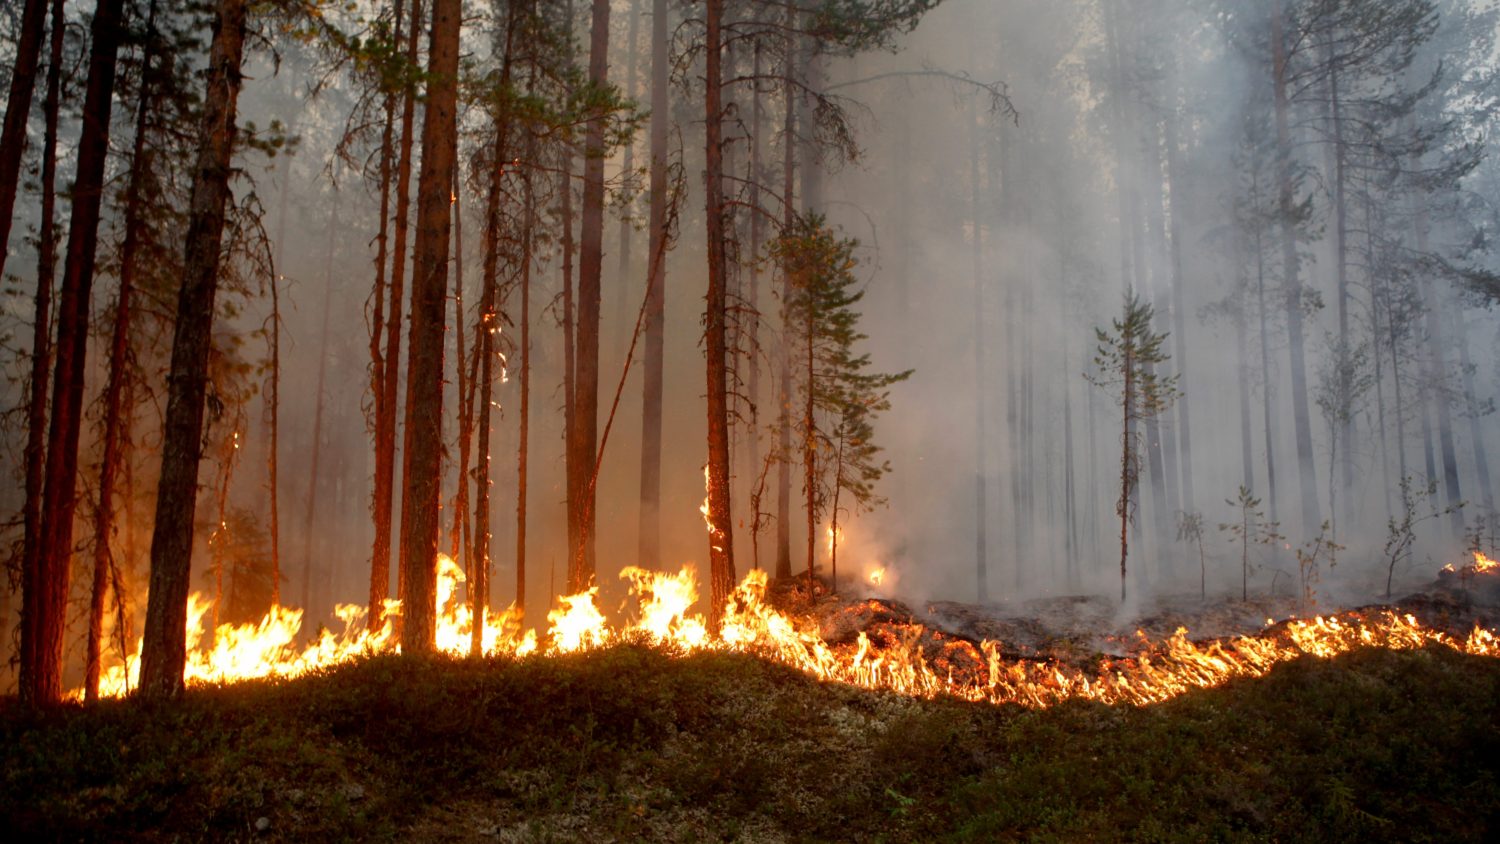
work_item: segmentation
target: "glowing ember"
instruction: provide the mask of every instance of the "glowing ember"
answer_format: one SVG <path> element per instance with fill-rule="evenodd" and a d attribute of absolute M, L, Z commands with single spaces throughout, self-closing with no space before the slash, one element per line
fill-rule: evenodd
<path fill-rule="evenodd" d="M 1473 655 L 1500 656 L 1500 643 L 1493 632 L 1478 627 L 1463 641 L 1394 612 L 1348 613 L 1269 626 L 1260 634 L 1196 643 L 1181 629 L 1162 642 L 1141 637 L 1136 653 L 1086 669 L 1061 662 L 1004 658 L 998 642 L 984 641 L 976 647 L 951 638 L 946 645 L 967 659 L 934 665 L 921 643 L 927 631 L 918 624 L 896 625 L 900 635 L 877 646 L 863 631 L 853 644 L 834 646 L 822 640 L 815 620 L 790 617 L 765 602 L 767 575 L 752 570 L 730 598 L 719 639 L 710 637 L 702 617 L 689 611 L 698 599 L 696 573 L 687 565 L 675 574 L 630 568 L 622 572 L 640 608 L 634 620 L 613 628 L 595 605 L 597 589 L 561 598 L 559 607 L 548 613 L 549 629 L 541 643 L 535 631 L 520 631 L 513 609 L 489 615 L 483 637 L 485 654 L 520 658 L 536 653 L 561 654 L 633 639 L 680 652 L 711 650 L 747 653 L 780 662 L 823 680 L 923 697 L 946 695 L 966 700 L 1043 707 L 1078 698 L 1110 703 L 1149 704 L 1236 678 L 1262 676 L 1279 663 L 1306 656 L 1328 658 L 1363 647 L 1411 649 L 1440 644 Z M 188 683 L 222 682 L 270 676 L 292 677 L 371 653 L 395 650 L 390 617 L 399 614 L 399 602 L 386 602 L 387 625 L 374 634 L 364 631 L 364 608 L 342 604 L 336 612 L 345 629 L 338 636 L 326 630 L 300 650 L 296 644 L 303 612 L 274 606 L 257 625 L 221 625 L 206 642 L 202 620 L 210 604 L 195 592 L 188 605 Z M 470 619 L 466 602 L 457 598 L 464 574 L 449 558 L 439 557 L 437 646 L 454 655 L 468 654 Z M 133 658 L 104 672 L 101 696 L 122 696 L 135 684 L 139 649 Z M 878 584 L 886 571 L 876 568 L 868 577 Z"/>

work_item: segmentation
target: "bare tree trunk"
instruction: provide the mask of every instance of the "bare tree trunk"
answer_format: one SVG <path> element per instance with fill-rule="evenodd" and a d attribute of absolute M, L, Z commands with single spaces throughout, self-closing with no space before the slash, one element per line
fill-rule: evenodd
<path fill-rule="evenodd" d="M 204 99 L 205 109 L 191 200 L 184 269 L 175 322 L 168 404 L 164 428 L 162 465 L 151 548 L 151 578 L 141 666 L 141 692 L 152 697 L 176 696 L 182 691 L 185 659 L 185 628 L 202 427 L 217 283 L 229 186 L 246 18 L 246 0 L 219 0 Z"/>
<path fill-rule="evenodd" d="M 779 356 L 779 388 L 777 496 L 776 574 L 777 579 L 789 579 L 791 575 L 790 543 L 791 479 L 791 407 L 792 395 L 791 348 L 784 336 Z M 784 106 L 782 188 L 783 213 L 782 232 L 792 231 L 796 215 L 795 193 L 797 112 L 795 74 L 796 41 L 794 33 L 795 4 L 788 4 L 786 11 L 786 41 L 783 52 L 784 73 L 783 102 Z M 788 331 L 787 306 L 793 292 L 790 270 L 785 267 L 782 271 L 782 322 L 784 335 Z"/>
<path fill-rule="evenodd" d="M 1175 109 L 1169 109 L 1165 117 L 1163 142 L 1165 146 L 1166 175 L 1168 180 L 1170 222 L 1169 227 L 1172 298 L 1172 318 L 1175 343 L 1175 365 L 1180 393 L 1176 404 L 1181 480 L 1181 509 L 1185 512 L 1196 512 L 1196 502 L 1193 481 L 1190 411 L 1192 392 L 1188 383 L 1188 350 L 1186 326 L 1185 280 L 1183 266 L 1183 241 L 1182 222 L 1188 214 L 1186 204 L 1187 186 L 1183 183 L 1179 161 L 1177 114 Z"/>
<path fill-rule="evenodd" d="M 373 302 L 369 346 L 371 361 L 371 391 L 373 406 L 373 442 L 376 468 L 374 473 L 371 506 L 374 535 L 367 617 L 368 630 L 375 631 L 383 625 L 383 603 L 389 591 L 389 572 L 392 490 L 390 475 L 384 445 L 393 448 L 394 407 L 388 405 L 385 387 L 388 375 L 386 351 L 382 344 L 386 337 L 386 305 L 393 170 L 395 159 L 396 92 L 393 88 L 386 93 L 383 106 L 384 114 L 379 163 L 379 220 L 376 241 L 375 280 L 371 298 Z M 404 0 L 395 0 L 393 42 L 399 47 L 403 38 Z M 398 302 L 390 314 L 391 324 L 400 324 L 400 311 Z M 393 369 L 398 361 L 391 360 L 388 367 Z M 277 540 L 273 534 L 273 549 Z"/>
<path fill-rule="evenodd" d="M 1299 471 L 1303 530 L 1315 530 L 1321 521 L 1310 423 L 1305 364 L 1302 293 L 1294 219 L 1295 200 L 1291 162 L 1293 154 L 1289 126 L 1288 81 L 1289 71 L 1283 24 L 1282 1 L 1273 0 L 1271 18 L 1271 35 L 1273 54 L 1274 105 L 1278 152 L 1277 156 L 1279 207 L 1287 325 L 1290 361 L 1293 413 Z"/>
<path fill-rule="evenodd" d="M 526 601 L 528 468 L 529 454 L 531 355 L 531 279 L 533 243 L 532 236 L 535 220 L 532 176 L 529 170 L 524 175 L 524 213 L 521 282 L 520 345 L 517 353 L 521 356 L 517 474 L 516 585 L 515 606 L 524 619 Z M 528 160 L 535 157 L 535 141 L 528 136 L 527 150 Z"/>
<path fill-rule="evenodd" d="M 26 143 L 26 129 L 36 82 L 42 36 L 48 5 L 46 0 L 25 0 L 17 42 L 3 127 L 0 131 L 0 276 L 2 278 L 8 253 L 8 241 L 12 224 L 14 203 L 18 187 L 20 168 Z M 59 28 L 61 18 L 54 16 L 54 29 Z"/>
<path fill-rule="evenodd" d="M 670 69 L 668 11 L 668 0 L 652 0 L 652 60 L 650 138 L 649 248 L 643 375 L 643 410 L 638 557 L 639 566 L 654 566 L 660 563 L 660 506 L 663 396 L 664 388 L 665 261 L 657 257 L 664 256 L 668 234 L 667 204 L 668 182 L 669 75 Z"/>
<path fill-rule="evenodd" d="M 1480 423 L 1481 409 L 1475 389 L 1474 368 L 1470 356 L 1468 336 L 1461 313 L 1455 315 L 1454 333 L 1458 347 L 1460 367 L 1463 379 L 1463 393 L 1475 463 L 1474 468 L 1481 493 L 1483 506 L 1487 515 L 1495 513 L 1495 502 L 1483 429 Z"/>
<path fill-rule="evenodd" d="M 752 75 L 757 81 L 752 87 L 752 97 L 749 145 L 748 179 L 749 185 L 749 234 L 750 242 L 747 286 L 748 334 L 746 357 L 749 368 L 746 387 L 749 415 L 747 444 L 748 450 L 748 464 L 752 473 L 761 465 L 760 446 L 760 322 L 759 299 L 761 256 L 764 242 L 764 216 L 761 205 L 762 143 L 764 128 L 764 103 L 759 81 L 763 70 L 762 41 L 757 39 L 754 45 L 752 59 Z M 758 502 L 751 509 L 750 524 L 755 525 L 759 520 L 758 495 L 751 496 Z M 759 568 L 758 549 L 752 551 L 753 567 Z M 752 544 L 758 546 L 758 530 L 752 529 Z"/>
<path fill-rule="evenodd" d="M 459 165 L 455 162 L 451 208 L 455 256 L 453 262 L 455 278 L 453 298 L 454 302 L 458 412 L 457 441 L 460 455 L 450 534 L 450 558 L 468 572 L 470 591 L 476 586 L 472 573 L 473 558 L 467 559 L 471 547 L 468 517 L 468 483 L 475 414 L 474 402 L 479 354 L 477 335 L 473 361 L 468 360 L 465 347 L 464 297 L 461 200 L 462 186 Z M 498 159 L 495 163 L 495 172 L 503 172 L 503 166 Z M 476 314 L 476 332 L 481 330 L 480 316 Z"/>
<path fill-rule="evenodd" d="M 418 192 L 418 219 L 414 258 L 406 419 L 409 444 L 403 480 L 401 543 L 406 564 L 402 640 L 403 651 L 409 654 L 430 652 L 434 648 L 435 596 L 441 478 L 443 394 L 443 347 L 451 217 L 449 208 L 456 151 L 456 103 L 461 4 L 458 0 L 434 0 Z"/>
<path fill-rule="evenodd" d="M 407 244 L 410 213 L 410 185 L 416 92 L 409 84 L 403 95 L 400 147 L 397 160 L 394 242 L 387 313 L 386 342 L 383 358 L 382 406 L 385 412 L 376 422 L 375 530 L 374 551 L 372 559 L 370 604 L 368 616 L 371 630 L 379 630 L 383 623 L 383 602 L 389 593 L 389 565 L 395 496 L 395 446 L 399 384 L 402 313 L 407 262 Z M 421 0 L 413 0 L 412 15 L 405 32 L 407 39 L 406 57 L 410 66 L 416 67 L 423 12 Z M 406 580 L 404 550 L 398 550 L 398 597 L 404 596 Z M 398 1 L 396 32 L 398 39 L 402 33 L 400 15 L 403 9 Z"/>
<path fill-rule="evenodd" d="M 99 497 L 93 520 L 93 574 L 91 588 L 84 689 L 86 700 L 97 700 L 101 668 L 103 622 L 106 595 L 116 563 L 112 549 L 115 510 L 114 491 L 121 463 L 129 458 L 125 450 L 129 420 L 123 414 L 122 395 L 131 365 L 129 352 L 137 256 L 141 235 L 141 195 L 144 181 L 152 166 L 146 147 L 147 122 L 155 92 L 151 77 L 157 46 L 154 20 L 157 5 L 152 1 L 148 10 L 146 39 L 141 62 L 141 82 L 135 122 L 130 171 L 125 196 L 125 235 L 120 254 L 120 276 L 111 341 L 109 374 L 103 397 L 104 416 L 103 447 L 98 483 Z M 49 100 L 54 96 L 49 79 Z"/>
<path fill-rule="evenodd" d="M 596 520 L 594 484 L 590 483 L 597 457 L 600 307 L 601 302 L 604 183 L 604 133 L 607 116 L 601 113 L 591 115 L 586 128 L 578 284 L 574 394 L 574 424 L 567 469 L 576 493 L 577 541 L 572 547 L 569 574 L 569 590 L 577 593 L 588 588 L 595 578 L 594 525 Z M 610 0 L 593 0 L 589 70 L 589 81 L 598 88 L 607 84 Z"/>
<path fill-rule="evenodd" d="M 622 349 L 629 346 L 631 325 L 627 318 L 628 290 L 625 281 L 630 275 L 633 227 L 631 213 L 621 213 L 619 229 L 619 251 L 615 324 L 623 339 L 619 345 Z M 643 0 L 631 0 L 629 11 L 629 22 L 626 41 L 626 81 L 624 91 L 625 97 L 633 101 L 638 95 L 639 31 L 642 14 Z M 635 140 L 633 135 L 624 146 L 622 168 L 625 181 L 632 181 L 635 164 Z"/>
<path fill-rule="evenodd" d="M 1270 359 L 1268 312 L 1265 285 L 1264 246 L 1260 232 L 1257 230 L 1255 246 L 1257 311 L 1258 315 L 1260 362 L 1264 393 L 1262 403 L 1267 483 L 1266 498 L 1271 522 L 1278 522 L 1278 499 L 1275 466 L 1275 424 L 1276 416 L 1273 410 L 1272 372 L 1269 365 Z M 1259 206 L 1258 187 L 1252 185 L 1252 203 Z"/>
<path fill-rule="evenodd" d="M 1127 345 L 1123 368 L 1124 382 L 1123 399 L 1121 485 L 1121 496 L 1116 506 L 1121 520 L 1120 537 L 1121 553 L 1120 557 L 1121 601 L 1127 600 L 1128 525 L 1130 521 L 1133 490 L 1138 483 L 1136 454 L 1137 448 L 1134 426 L 1133 409 L 1135 401 L 1135 362 L 1131 346 Z"/>
<path fill-rule="evenodd" d="M 45 465 L 47 457 L 47 383 L 52 357 L 51 331 L 52 291 L 55 277 L 56 249 L 55 203 L 56 157 L 60 72 L 65 24 L 61 0 L 53 0 L 45 113 L 44 143 L 41 176 L 41 219 L 28 392 L 27 439 L 24 454 L 25 469 L 24 485 L 22 567 L 23 621 L 36 613 L 40 582 L 41 520 Z M 36 643 L 23 635 L 21 661 L 25 664 L 34 660 L 34 652 L 26 653 Z"/>
<path fill-rule="evenodd" d="M 280 364 L 280 323 L 279 290 L 281 278 L 273 272 L 271 291 L 272 303 L 270 338 L 271 355 L 269 383 L 265 399 L 268 410 L 269 434 L 267 465 L 268 470 L 267 487 L 269 501 L 270 519 L 271 572 L 272 582 L 271 605 L 280 606 L 281 569 L 279 517 L 279 426 Z"/>
<path fill-rule="evenodd" d="M 986 416 L 987 380 L 985 370 L 983 262 L 983 225 L 980 219 L 980 168 L 979 121 L 977 104 L 971 102 L 969 119 L 970 210 L 973 229 L 971 245 L 971 280 L 973 296 L 973 327 L 975 427 L 974 431 L 975 463 L 975 533 L 976 601 L 982 604 L 988 602 L 988 564 L 987 541 L 988 516 L 987 495 Z"/>
<path fill-rule="evenodd" d="M 21 697 L 31 703 L 45 703 L 60 699 L 63 641 L 68 588 L 72 558 L 77 469 L 90 304 L 116 67 L 122 0 L 99 0 L 91 30 L 92 40 L 82 128 L 77 150 L 78 169 L 72 190 L 72 209 L 67 252 L 60 292 L 53 388 L 41 517 L 41 541 L 34 582 L 36 596 L 23 598 Z"/>
<path fill-rule="evenodd" d="M 339 229 L 339 196 L 335 193 L 325 257 L 324 303 L 315 397 L 315 406 L 309 467 L 308 491 L 304 522 L 302 578 L 300 593 L 301 606 L 306 612 L 312 609 L 311 578 L 314 556 L 314 537 L 318 531 L 316 511 L 319 501 L 318 487 L 322 452 L 326 373 L 329 348 L 329 330 L 332 298 L 335 237 Z"/>
<path fill-rule="evenodd" d="M 722 168 L 722 80 L 721 65 L 723 0 L 705 0 L 706 33 L 705 40 L 706 199 L 708 266 L 708 290 L 706 299 L 707 411 L 708 437 L 708 501 L 710 580 L 710 619 L 712 628 L 717 629 L 734 583 L 730 473 L 727 362 L 727 318 L 725 228 Z"/>

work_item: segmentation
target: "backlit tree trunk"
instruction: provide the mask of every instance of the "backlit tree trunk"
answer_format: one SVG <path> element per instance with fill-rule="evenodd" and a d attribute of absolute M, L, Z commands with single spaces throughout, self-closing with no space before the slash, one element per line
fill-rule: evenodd
<path fill-rule="evenodd" d="M 668 0 L 652 0 L 652 62 L 650 140 L 649 249 L 643 367 L 643 411 L 638 560 L 640 566 L 653 566 L 660 563 L 660 503 L 664 361 L 665 253 L 667 234 L 667 150 L 669 115 L 668 85 L 669 79 Z"/>
<path fill-rule="evenodd" d="M 95 11 L 82 129 L 77 150 L 78 169 L 73 185 L 68 247 L 59 299 L 56 350 L 41 518 L 41 540 L 32 592 L 25 597 L 23 606 L 21 688 L 22 698 L 37 703 L 57 700 L 61 695 L 61 667 L 66 608 L 72 555 L 79 436 L 81 426 L 91 288 L 93 279 L 115 77 L 122 0 L 100 0 Z"/>
<path fill-rule="evenodd" d="M 55 190 L 58 107 L 64 26 L 62 0 L 54 0 L 45 103 L 45 124 L 41 174 L 41 229 L 38 247 L 37 287 L 35 296 L 28 394 L 27 439 L 24 454 L 24 483 L 22 568 L 23 619 L 34 617 L 39 589 L 39 563 L 41 552 L 41 518 L 46 456 L 47 384 L 52 358 L 51 325 L 52 296 L 56 261 Z M 36 643 L 22 635 L 22 646 L 25 650 Z M 20 660 L 26 664 L 35 658 L 24 654 Z"/>
<path fill-rule="evenodd" d="M 580 254 L 575 335 L 574 424 L 567 469 L 576 495 L 577 542 L 570 551 L 569 590 L 575 592 L 588 588 L 595 576 L 595 485 L 592 478 L 597 458 L 600 309 L 601 302 L 604 183 L 604 133 L 607 116 L 601 112 L 589 116 L 585 139 Z M 590 84 L 600 89 L 607 84 L 610 0 L 593 0 L 590 55 L 588 72 Z"/>
<path fill-rule="evenodd" d="M 147 123 L 154 92 L 150 79 L 156 51 L 155 2 L 148 13 L 146 40 L 142 58 L 140 91 L 137 107 L 130 169 L 125 198 L 125 235 L 120 254 L 120 276 L 110 348 L 108 378 L 103 396 L 104 428 L 102 437 L 103 447 L 98 485 L 98 501 L 92 525 L 94 547 L 84 689 L 87 700 L 97 700 L 103 642 L 102 637 L 106 595 L 115 563 L 112 547 L 115 505 L 114 492 L 121 462 L 129 459 L 125 451 L 129 421 L 123 414 L 122 395 L 131 365 L 129 351 L 137 257 L 142 231 L 142 184 L 152 167 L 146 148 Z"/>
<path fill-rule="evenodd" d="M 163 455 L 151 549 L 151 575 L 141 668 L 141 692 L 152 697 L 174 696 L 182 691 L 185 658 L 185 629 L 202 427 L 215 302 L 235 133 L 235 121 L 246 21 L 246 0 L 220 0 L 217 8 L 204 101 L 205 106 L 191 200 L 183 279 L 178 299 L 163 442 Z"/>
<path fill-rule="evenodd" d="M 708 498 L 711 624 L 716 629 L 733 587 L 734 573 L 730 495 L 730 475 L 727 370 L 727 313 L 724 205 L 722 172 L 721 35 L 723 0 L 705 0 L 706 35 L 705 40 L 706 200 L 708 263 L 708 288 L 706 306 L 708 461 Z"/>
<path fill-rule="evenodd" d="M 25 0 L 11 74 L 10 87 L 3 126 L 0 130 L 0 278 L 4 272 L 21 163 L 26 143 L 26 128 L 35 87 L 42 37 L 48 6 L 46 0 Z M 54 29 L 59 28 L 61 18 L 54 15 Z"/>
<path fill-rule="evenodd" d="M 449 208 L 456 151 L 456 106 L 461 0 L 434 0 L 418 193 L 418 217 L 410 322 L 410 347 L 406 417 L 409 446 L 404 470 L 401 529 L 402 554 L 405 560 L 402 647 L 408 655 L 434 649 L 434 623 L 442 448 L 443 343 L 451 219 Z"/>

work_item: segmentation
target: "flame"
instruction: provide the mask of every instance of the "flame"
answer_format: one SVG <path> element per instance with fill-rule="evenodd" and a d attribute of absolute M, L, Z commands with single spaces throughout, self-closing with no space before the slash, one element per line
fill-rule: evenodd
<path fill-rule="evenodd" d="M 830 556 L 833 552 L 836 544 L 842 546 L 845 541 L 845 530 L 841 527 L 836 529 L 831 525 L 825 530 L 828 538 L 828 545 Z"/>
<path fill-rule="evenodd" d="M 870 584 L 877 587 L 881 586 L 885 580 L 886 570 L 884 567 L 877 567 L 869 572 L 867 579 Z"/>
<path fill-rule="evenodd" d="M 1475 573 L 1484 573 L 1496 569 L 1498 565 L 1495 560 L 1476 550 L 1473 554 L 1475 560 L 1472 567 Z"/>
<path fill-rule="evenodd" d="M 1477 627 L 1463 640 L 1392 611 L 1356 612 L 1270 624 L 1258 634 L 1194 643 L 1183 628 L 1159 642 L 1140 634 L 1132 654 L 1086 668 L 1055 661 L 1008 658 L 994 640 L 973 645 L 913 623 L 885 625 L 874 637 L 862 631 L 852 645 L 831 645 L 822 638 L 815 619 L 789 616 L 766 602 L 767 574 L 752 570 L 731 596 L 718 638 L 711 637 L 702 616 L 690 612 L 698 598 L 696 574 L 690 565 L 675 574 L 628 567 L 622 574 L 638 604 L 638 614 L 618 627 L 611 626 L 596 605 L 597 587 L 563 598 L 547 616 L 549 628 L 543 640 L 533 630 L 521 631 L 514 608 L 487 616 L 482 639 L 485 654 L 520 658 L 535 654 L 563 654 L 635 639 L 676 652 L 713 651 L 752 654 L 793 667 L 821 680 L 922 697 L 947 696 L 970 701 L 1045 707 L 1073 699 L 1140 705 L 1164 701 L 1192 689 L 1216 686 L 1238 677 L 1261 677 L 1279 663 L 1304 657 L 1328 658 L 1367 646 L 1403 650 L 1439 645 L 1474 655 L 1500 657 L 1500 642 L 1492 631 Z M 305 647 L 296 644 L 304 612 L 275 605 L 257 625 L 220 625 L 206 642 L 203 619 L 210 605 L 196 592 L 188 599 L 186 680 L 192 685 L 265 677 L 293 677 L 372 653 L 399 649 L 392 635 L 392 616 L 399 614 L 399 601 L 386 602 L 386 625 L 373 633 L 364 630 L 364 607 L 342 604 L 335 611 L 344 628 L 338 635 L 324 629 Z M 469 652 L 471 618 L 466 603 L 457 597 L 465 575 L 450 558 L 439 556 L 437 646 L 446 653 L 461 655 Z M 123 696 L 135 685 L 140 646 L 131 658 L 105 671 L 100 696 Z M 884 569 L 875 569 L 870 578 L 884 577 Z"/>

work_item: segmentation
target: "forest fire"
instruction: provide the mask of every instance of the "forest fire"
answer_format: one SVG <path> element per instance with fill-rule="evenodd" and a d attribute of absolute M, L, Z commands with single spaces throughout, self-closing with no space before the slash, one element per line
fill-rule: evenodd
<path fill-rule="evenodd" d="M 634 618 L 613 626 L 596 605 L 598 587 L 559 599 L 559 607 L 549 612 L 546 636 L 520 628 L 514 609 L 488 615 L 483 639 L 485 655 L 521 658 L 535 654 L 558 655 L 633 641 L 681 654 L 711 650 L 752 654 L 778 662 L 826 681 L 920 697 L 950 696 L 970 701 L 1046 707 L 1071 699 L 1140 705 L 1161 702 L 1194 689 L 1216 686 L 1237 677 L 1260 677 L 1280 663 L 1306 656 L 1329 658 L 1366 646 L 1402 650 L 1442 645 L 1470 655 L 1500 656 L 1500 638 L 1479 626 L 1462 640 L 1391 610 L 1354 611 L 1271 624 L 1257 634 L 1194 642 L 1183 628 L 1161 641 L 1138 633 L 1133 653 L 1086 668 L 1051 660 L 1006 657 L 998 641 L 970 642 L 936 634 L 917 623 L 900 625 L 897 634 L 873 638 L 862 630 L 852 643 L 832 644 L 823 638 L 814 619 L 785 613 L 766 602 L 767 576 L 762 570 L 751 571 L 732 594 L 719 637 L 711 636 L 703 617 L 689 611 L 698 598 L 695 569 L 686 565 L 676 574 L 627 567 L 622 573 L 638 603 Z M 274 606 L 257 625 L 221 625 L 207 638 L 203 620 L 211 605 L 197 592 L 189 599 L 187 680 L 191 683 L 217 683 L 268 677 L 294 677 L 370 654 L 400 649 L 391 633 L 400 602 L 388 601 L 386 625 L 373 634 L 365 630 L 363 607 L 341 604 L 334 610 L 344 629 L 339 634 L 323 628 L 305 647 L 296 644 L 303 619 L 302 610 Z M 455 657 L 469 653 L 471 615 L 459 592 L 465 575 L 450 558 L 439 556 L 437 648 Z M 122 697 L 136 685 L 140 646 L 132 658 L 107 670 L 101 681 L 101 697 Z M 1474 569 L 1488 571 L 1496 564 L 1480 555 Z M 870 582 L 878 583 L 884 569 L 875 569 Z"/>

